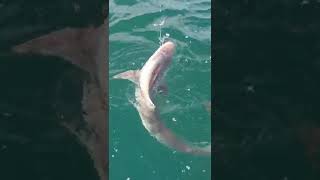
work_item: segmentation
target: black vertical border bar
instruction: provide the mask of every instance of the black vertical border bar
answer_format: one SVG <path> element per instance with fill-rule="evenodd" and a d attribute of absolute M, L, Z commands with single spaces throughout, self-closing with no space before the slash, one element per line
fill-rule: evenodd
<path fill-rule="evenodd" d="M 237 12 L 232 12 L 240 9 L 239 5 L 234 2 L 222 0 L 218 2 L 212 1 L 212 18 L 214 25 L 212 23 L 212 43 L 216 45 L 218 41 L 219 47 L 212 46 L 212 67 L 216 69 L 212 74 L 212 92 L 214 96 L 214 106 L 212 116 L 213 145 L 212 162 L 213 177 L 219 176 L 224 179 L 247 179 L 279 179 L 274 177 L 286 174 L 281 179 L 320 179 L 319 168 L 320 161 L 319 157 L 320 141 L 316 137 L 320 134 L 319 107 L 319 63 L 320 25 L 318 19 L 320 11 L 320 3 L 316 1 L 242 1 L 248 3 L 248 9 L 254 12 L 246 12 L 246 9 L 241 9 L 245 15 L 256 18 L 241 29 L 242 37 L 237 34 L 238 38 L 231 38 L 232 42 L 240 41 L 235 44 L 237 56 L 226 64 L 225 52 L 221 52 L 220 42 L 227 37 L 224 31 L 231 26 L 228 19 L 223 19 L 222 4 L 229 7 L 229 13 L 236 17 Z M 268 122 L 257 127 L 252 125 L 263 119 L 249 117 L 254 113 L 249 111 L 237 112 L 237 123 L 227 128 L 220 126 L 222 119 L 221 111 L 215 109 L 216 104 L 220 105 L 225 102 L 231 93 L 221 93 L 222 83 L 231 79 L 235 80 L 248 72 L 254 75 L 263 72 L 265 80 L 261 84 L 255 85 L 260 97 L 246 97 L 237 102 L 233 100 L 227 104 L 237 103 L 237 107 L 224 107 L 223 111 L 230 111 L 237 108 L 246 110 L 247 104 L 253 102 L 263 107 L 268 107 L 270 112 L 274 112 L 276 121 Z M 267 142 L 260 142 L 243 157 L 236 157 L 245 149 L 235 149 L 231 152 L 235 155 L 232 159 L 233 165 L 228 167 L 219 165 L 223 157 L 216 156 L 217 153 L 222 154 L 220 146 L 224 146 L 215 138 L 217 130 L 226 132 L 234 137 L 244 132 L 249 133 L 252 137 L 261 126 L 267 126 L 267 135 L 274 140 Z M 236 58 L 242 59 L 241 63 L 246 63 L 251 67 L 240 68 Z M 312 150 L 311 158 L 306 158 L 304 153 L 308 152 L 308 148 Z M 239 93 L 240 89 L 232 89 L 232 93 Z M 279 97 L 283 97 L 285 103 L 278 102 Z M 251 118 L 255 121 L 247 122 L 242 121 Z M 260 47 L 259 51 L 254 52 L 254 47 Z M 259 26 L 252 27 L 259 20 Z M 247 82 L 240 82 L 243 87 Z M 261 118 L 262 112 L 257 113 Z M 237 70 L 233 73 L 230 69 Z M 241 141 L 240 137 L 236 142 Z"/>
<path fill-rule="evenodd" d="M 106 153 L 107 163 L 106 174 L 107 180 L 109 179 L 109 140 L 109 101 L 109 0 L 107 0 L 105 6 L 103 7 L 104 11 L 106 17 L 105 22 L 107 32 L 106 35 L 107 39 L 106 42 L 107 47 L 105 47 L 107 52 L 107 58 L 105 67 L 106 67 L 106 88 L 106 109 L 107 116 L 106 117 L 106 127 L 106 137 L 106 147 L 107 152 Z"/>
<path fill-rule="evenodd" d="M 215 67 L 215 50 L 214 41 L 216 36 L 216 32 L 214 24 L 215 20 L 215 1 L 213 0 L 211 0 L 211 108 L 210 114 L 211 112 L 211 145 L 212 143 L 211 150 L 211 179 L 215 179 L 214 176 L 214 154 L 215 139 L 214 132 L 215 132 L 214 125 L 214 118 L 215 120 L 214 112 L 215 108 L 213 108 L 215 103 L 216 98 L 214 88 L 216 87 L 213 85 L 215 81 L 214 69 Z"/>

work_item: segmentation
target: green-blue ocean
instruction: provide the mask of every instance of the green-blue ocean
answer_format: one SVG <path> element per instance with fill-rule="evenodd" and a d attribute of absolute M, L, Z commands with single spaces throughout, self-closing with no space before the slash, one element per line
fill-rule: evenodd
<path fill-rule="evenodd" d="M 110 180 L 211 180 L 211 157 L 196 156 L 177 152 L 163 145 L 150 135 L 143 125 L 137 111 L 131 102 L 134 101 L 134 84 L 126 80 L 117 80 L 110 78 L 116 74 L 128 70 L 140 69 L 143 65 L 159 46 L 161 37 L 167 37 L 176 43 L 176 50 L 171 64 L 165 77 L 168 87 L 168 96 L 158 95 L 155 104 L 159 108 L 161 120 L 175 133 L 192 143 L 206 143 L 211 142 L 211 122 L 210 114 L 204 105 L 211 99 L 211 0 L 167 0 L 161 1 L 151 0 L 147 1 L 137 0 L 110 0 L 109 5 L 109 164 Z"/>

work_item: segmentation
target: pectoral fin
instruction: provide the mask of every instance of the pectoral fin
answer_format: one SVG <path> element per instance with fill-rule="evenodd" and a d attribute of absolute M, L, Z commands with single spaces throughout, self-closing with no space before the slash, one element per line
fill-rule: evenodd
<path fill-rule="evenodd" d="M 138 84 L 140 74 L 140 70 L 129 70 L 124 72 L 123 72 L 113 76 L 113 79 L 126 79 L 136 84 Z"/>

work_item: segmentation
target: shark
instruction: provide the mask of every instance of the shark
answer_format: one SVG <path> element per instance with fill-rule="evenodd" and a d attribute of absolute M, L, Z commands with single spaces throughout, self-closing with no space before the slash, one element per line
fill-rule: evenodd
<path fill-rule="evenodd" d="M 143 125 L 150 135 L 166 146 L 174 150 L 179 152 L 197 155 L 211 156 L 211 142 L 209 145 L 202 147 L 198 146 L 193 143 L 188 142 L 181 137 L 177 135 L 172 131 L 164 125 L 160 118 L 160 111 L 158 107 L 154 104 L 155 96 L 160 92 L 167 93 L 167 87 L 164 78 L 170 64 L 171 64 L 173 55 L 175 51 L 176 46 L 174 42 L 170 40 L 166 40 L 153 54 L 146 62 L 143 67 L 139 70 L 130 70 L 117 74 L 112 77 L 114 79 L 127 79 L 135 84 L 135 102 L 133 103 L 138 112 L 141 119 Z"/>
<path fill-rule="evenodd" d="M 81 103 L 83 113 L 79 119 L 76 114 L 71 120 L 61 120 L 61 126 L 65 127 L 70 132 L 76 136 L 80 142 L 84 145 L 93 161 L 94 166 L 100 179 L 104 180 L 108 178 L 108 151 L 107 147 L 108 139 L 107 106 L 108 108 L 107 95 L 107 71 L 108 27 L 108 21 L 106 18 L 100 26 L 90 26 L 78 28 L 68 27 L 48 33 L 14 46 L 12 49 L 13 52 L 19 54 L 35 54 L 39 55 L 59 57 L 85 72 L 86 75 L 84 79 L 83 88 L 83 93 Z M 87 125 L 81 129 L 78 128 L 78 124 L 83 122 Z"/>

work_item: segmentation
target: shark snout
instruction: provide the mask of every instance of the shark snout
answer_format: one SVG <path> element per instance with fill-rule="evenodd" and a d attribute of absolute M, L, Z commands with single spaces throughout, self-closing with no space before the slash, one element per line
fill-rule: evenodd
<path fill-rule="evenodd" d="M 175 50 L 175 45 L 171 40 L 170 42 L 169 40 L 165 42 L 161 47 L 161 49 L 162 53 L 166 55 L 167 56 L 171 57 L 173 54 Z"/>

